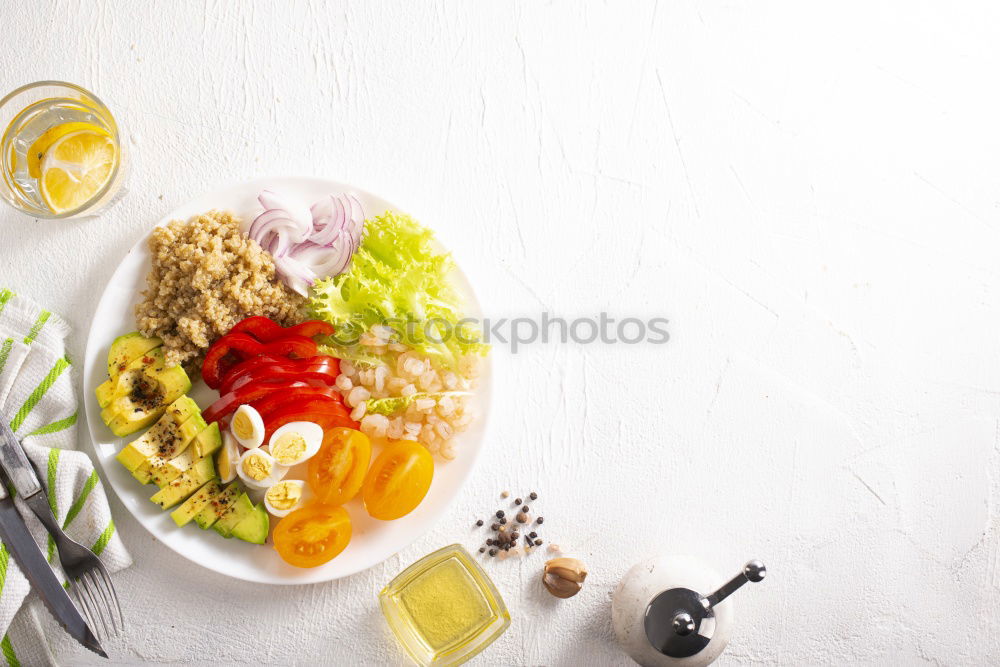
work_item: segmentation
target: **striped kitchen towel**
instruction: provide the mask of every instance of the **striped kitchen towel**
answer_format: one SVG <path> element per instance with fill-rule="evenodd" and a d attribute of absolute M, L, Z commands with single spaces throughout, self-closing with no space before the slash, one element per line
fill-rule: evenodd
<path fill-rule="evenodd" d="M 117 535 L 105 494 L 90 458 L 82 452 L 75 451 L 78 407 L 71 379 L 72 365 L 64 350 L 68 327 L 59 317 L 6 289 L 0 289 L 0 418 L 7 421 L 42 478 L 51 508 L 69 536 L 97 553 L 112 573 L 131 564 L 130 556 Z M 31 588 L 5 547 L 0 543 L 0 652 L 8 665 L 51 664 L 55 662 L 48 642 L 53 641 L 55 623 L 34 595 L 25 603 Z M 65 580 L 53 542 L 41 525 L 24 505 L 16 500 L 30 530 L 60 578 Z"/>

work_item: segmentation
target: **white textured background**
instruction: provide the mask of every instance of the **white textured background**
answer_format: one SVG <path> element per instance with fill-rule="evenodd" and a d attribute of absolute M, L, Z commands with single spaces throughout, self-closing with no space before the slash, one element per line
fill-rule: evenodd
<path fill-rule="evenodd" d="M 490 509 L 500 488 L 541 492 L 547 537 L 578 548 L 593 571 L 582 595 L 556 604 L 538 589 L 539 554 L 526 563 L 493 563 L 491 569 L 515 617 L 511 630 L 477 660 L 478 664 L 624 664 L 609 634 L 609 595 L 628 566 L 645 554 L 688 551 L 728 574 L 753 555 L 768 563 L 770 577 L 738 594 L 738 628 L 723 663 L 984 664 L 1000 656 L 1000 532 L 998 184 L 1000 177 L 1000 5 L 994 2 L 787 2 L 472 3 L 87 3 L 30 1 L 1 4 L 0 89 L 47 77 L 78 82 L 102 96 L 127 127 L 133 161 L 126 199 L 96 221 L 43 224 L 0 210 L 1 282 L 63 314 L 76 328 L 71 350 L 79 360 L 95 302 L 119 258 L 166 210 L 217 185 L 264 175 L 320 175 L 355 183 L 398 203 L 435 228 L 467 269 L 489 314 L 669 316 L 672 340 L 665 346 L 538 345 L 516 355 L 496 350 L 498 382 L 486 459 L 446 520 L 406 552 L 346 581 L 300 588 L 253 588 L 217 577 L 163 549 L 116 504 L 118 524 L 137 564 L 117 578 L 129 621 L 128 634 L 109 648 L 118 662 L 394 663 L 402 660 L 376 609 L 376 591 L 410 561 L 453 540 L 476 546 L 467 525 Z M 94 657 L 53 633 L 56 651 L 69 664 Z"/>

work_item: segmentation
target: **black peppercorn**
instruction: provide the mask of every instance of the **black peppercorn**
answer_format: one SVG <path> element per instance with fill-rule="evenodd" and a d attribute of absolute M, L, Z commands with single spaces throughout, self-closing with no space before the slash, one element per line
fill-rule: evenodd
<path fill-rule="evenodd" d="M 537 546 L 539 546 L 544 542 L 540 539 L 536 539 L 534 543 L 536 547 Z"/>
<path fill-rule="evenodd" d="M 506 515 L 505 514 L 503 510 L 497 510 L 496 514 L 495 515 L 498 519 L 502 518 Z"/>
<path fill-rule="evenodd" d="M 533 492 L 532 491 L 529 495 L 529 498 L 532 500 L 536 500 L 538 496 L 537 493 Z"/>
<path fill-rule="evenodd" d="M 478 551 L 480 552 L 478 553 L 485 553 L 486 549 L 485 547 L 480 547 Z"/>
<path fill-rule="evenodd" d="M 495 549 L 490 549 L 488 553 L 492 557 L 496 556 L 497 550 Z"/>
<path fill-rule="evenodd" d="M 484 521 L 481 519 L 480 519 L 476 521 L 476 526 L 479 527 L 483 526 L 484 525 Z"/>
<path fill-rule="evenodd" d="M 494 540 L 492 539 L 487 539 L 486 541 L 486 545 L 488 546 L 492 546 L 494 544 Z"/>
<path fill-rule="evenodd" d="M 507 523 L 507 519 L 505 518 L 500 518 L 500 524 L 503 525 Z"/>
<path fill-rule="evenodd" d="M 533 539 L 537 537 L 537 533 L 534 531 L 533 531 L 529 533 L 528 536 L 529 537 Z"/>
<path fill-rule="evenodd" d="M 529 510 L 529 506 L 525 505 L 521 507 L 521 512 L 527 513 Z"/>
<path fill-rule="evenodd" d="M 491 530 L 495 531 L 494 532 L 499 530 L 499 526 L 500 527 L 498 523 L 493 523 L 491 527 Z"/>
<path fill-rule="evenodd" d="M 516 498 L 514 501 L 514 505 L 521 505 L 522 501 L 522 499 L 520 498 Z"/>
<path fill-rule="evenodd" d="M 536 523 L 539 524 L 543 524 L 544 520 L 544 517 L 540 516 L 536 519 Z"/>
<path fill-rule="evenodd" d="M 515 540 L 519 539 L 520 535 L 518 532 L 514 531 L 511 535 L 510 537 L 512 541 L 517 541 Z"/>

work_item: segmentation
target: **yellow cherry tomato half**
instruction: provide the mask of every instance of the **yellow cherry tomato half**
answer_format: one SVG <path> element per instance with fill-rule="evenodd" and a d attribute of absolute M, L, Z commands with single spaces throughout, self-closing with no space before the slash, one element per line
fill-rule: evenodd
<path fill-rule="evenodd" d="M 326 430 L 320 451 L 308 461 L 308 482 L 315 496 L 319 501 L 335 506 L 343 504 L 354 497 L 360 491 L 371 460 L 371 444 L 369 438 L 359 431 L 348 428 L 339 427 Z"/>
<path fill-rule="evenodd" d="M 305 568 L 315 567 L 330 561 L 345 549 L 352 536 L 352 528 L 349 514 L 342 508 L 318 502 L 313 502 L 292 512 L 280 520 L 275 528 L 273 535 L 274 546 L 283 560 L 296 567 Z"/>
<path fill-rule="evenodd" d="M 364 481 L 362 492 L 365 508 L 372 517 L 382 520 L 394 520 L 406 515 L 416 508 L 426 495 L 430 487 L 434 470 L 433 458 L 424 446 L 416 442 L 402 440 L 390 443 L 375 460 Z"/>

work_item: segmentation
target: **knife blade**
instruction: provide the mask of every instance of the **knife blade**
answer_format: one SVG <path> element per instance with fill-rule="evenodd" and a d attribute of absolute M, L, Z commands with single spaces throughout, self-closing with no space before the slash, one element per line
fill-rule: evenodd
<path fill-rule="evenodd" d="M 22 517 L 16 508 L 4 485 L 0 483 L 0 539 L 13 556 L 33 589 L 40 597 L 52 615 L 75 640 L 104 658 L 108 656 L 51 568 L 27 528 Z"/>

